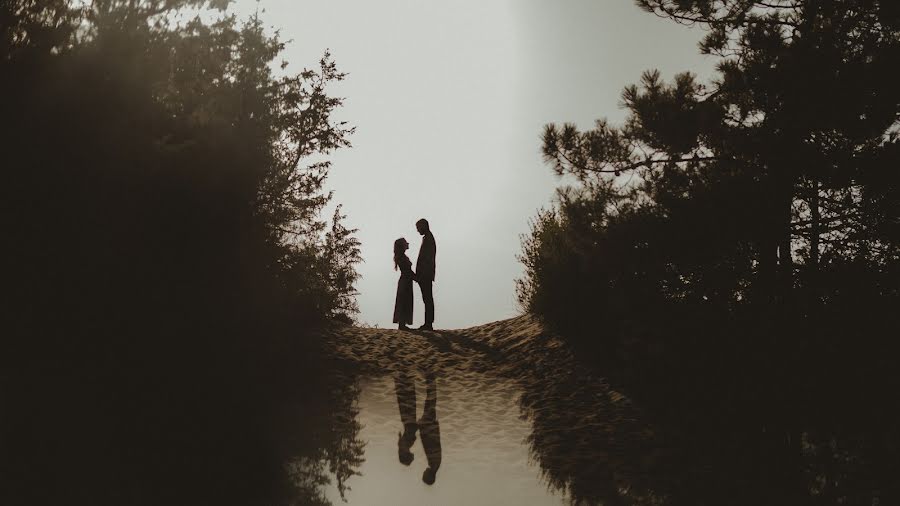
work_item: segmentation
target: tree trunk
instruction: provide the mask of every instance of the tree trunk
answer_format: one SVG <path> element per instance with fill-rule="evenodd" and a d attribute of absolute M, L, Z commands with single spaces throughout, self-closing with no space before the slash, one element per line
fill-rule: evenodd
<path fill-rule="evenodd" d="M 818 180 L 813 180 L 809 204 L 811 212 L 810 219 L 809 241 L 810 245 L 809 264 L 807 268 L 807 281 L 810 300 L 812 307 L 818 306 L 819 302 L 819 288 L 818 283 L 820 256 L 820 251 L 821 215 L 819 197 L 820 186 Z"/>
<path fill-rule="evenodd" d="M 784 305 L 789 301 L 793 284 L 793 265 L 791 242 L 792 244 L 792 213 L 794 181 L 786 175 L 779 178 L 779 186 L 777 196 L 777 203 L 780 207 L 777 211 L 778 221 L 775 232 L 777 236 L 778 252 L 778 262 L 777 299 L 780 304 Z"/>

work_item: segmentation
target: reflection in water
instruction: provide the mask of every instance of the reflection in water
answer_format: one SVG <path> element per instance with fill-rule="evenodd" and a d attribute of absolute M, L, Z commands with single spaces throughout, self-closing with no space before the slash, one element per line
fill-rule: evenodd
<path fill-rule="evenodd" d="M 724 397 L 704 410 L 693 406 L 690 412 L 708 417 L 690 423 L 646 410 L 581 365 L 566 347 L 522 318 L 455 333 L 386 335 L 377 330 L 353 329 L 338 353 L 355 361 L 364 373 L 360 401 L 361 438 L 367 441 L 367 455 L 347 497 L 350 505 L 462 504 L 705 505 L 797 504 L 814 505 L 844 504 L 873 505 L 900 504 L 892 471 L 899 468 L 897 417 L 856 417 L 857 409 L 844 415 L 798 420 L 771 406 L 740 405 Z M 417 431 L 427 458 L 407 466 L 396 465 L 397 405 L 404 425 L 400 449 L 413 450 Z M 424 378 L 423 414 L 415 424 L 416 382 Z M 441 388 L 441 433 L 436 410 L 438 382 Z M 428 487 L 412 477 L 421 472 Z M 440 467 L 441 483 L 435 482 Z"/>
<path fill-rule="evenodd" d="M 485 361 L 487 349 L 476 349 L 469 343 L 444 333 L 405 333 L 368 329 L 353 329 L 337 339 L 337 354 L 355 361 L 362 372 L 359 406 L 360 438 L 366 442 L 365 461 L 359 469 L 361 476 L 353 477 L 346 497 L 349 505 L 478 505 L 509 504 L 536 506 L 563 504 L 564 498 L 550 490 L 540 481 L 540 471 L 530 460 L 525 440 L 529 431 L 529 423 L 521 418 L 517 400 L 521 390 L 516 383 L 493 372 L 492 362 Z M 409 418 L 409 406 L 417 407 L 417 435 L 422 444 L 408 444 L 416 458 L 408 465 L 398 465 L 398 427 Z M 328 496 L 334 502 L 341 500 L 336 490 L 330 490 Z"/>
<path fill-rule="evenodd" d="M 428 463 L 428 468 L 423 472 L 422 481 L 431 486 L 435 481 L 437 472 L 441 464 L 442 455 L 439 424 L 436 412 L 437 394 L 436 377 L 432 371 L 426 374 L 426 398 L 422 417 L 419 421 L 421 439 Z"/>
<path fill-rule="evenodd" d="M 330 505 L 321 488 L 330 481 L 341 492 L 345 481 L 362 464 L 362 448 L 355 408 L 359 392 L 351 375 L 335 374 L 306 357 L 291 355 L 294 369 L 282 368 L 255 383 L 224 383 L 228 375 L 213 376 L 223 383 L 214 383 L 198 373 L 160 369 L 156 374 L 129 374 L 126 381 L 65 381 L 48 375 L 32 386 L 33 395 L 14 398 L 0 385 L 0 404 L 5 408 L 0 419 L 0 504 L 4 506 L 75 505 L 179 506 L 214 504 L 218 506 L 277 505 Z M 153 378 L 153 384 L 138 383 L 144 378 Z"/>
<path fill-rule="evenodd" d="M 532 424 L 532 430 L 527 439 L 532 454 L 549 485 L 565 493 L 573 504 L 602 504 L 607 505 L 630 504 L 669 504 L 671 487 L 678 465 L 672 462 L 672 451 L 667 440 L 661 436 L 659 428 L 648 422 L 644 414 L 627 398 L 598 379 L 591 380 L 564 374 L 554 380 L 546 382 L 540 391 L 530 388 L 520 398 L 522 413 Z"/>
<path fill-rule="evenodd" d="M 398 434 L 398 455 L 400 463 L 407 466 L 411 464 L 414 458 L 411 448 L 416 439 L 416 432 L 418 428 L 416 421 L 416 397 L 414 379 L 406 370 L 396 372 L 394 376 L 395 388 L 400 415 L 403 428 L 403 432 Z"/>
<path fill-rule="evenodd" d="M 398 434 L 398 455 L 400 463 L 408 466 L 415 460 L 411 449 L 416 439 L 416 430 L 420 432 L 422 444 L 428 465 L 422 476 L 423 482 L 430 485 L 435 482 L 437 472 L 440 466 L 442 457 L 439 424 L 436 413 L 437 393 L 437 385 L 436 376 L 433 371 L 428 371 L 425 376 L 426 388 L 426 396 L 424 404 L 422 417 L 416 422 L 416 397 L 414 376 L 406 370 L 401 370 L 394 373 L 394 383 L 401 420 L 403 427 L 403 432 Z"/>
<path fill-rule="evenodd" d="M 285 470 L 289 479 L 288 488 L 292 490 L 291 499 L 285 504 L 304 504 L 329 506 L 333 503 L 325 496 L 323 487 L 332 482 L 342 499 L 349 488 L 346 482 L 352 476 L 359 475 L 358 470 L 364 461 L 364 443 L 358 437 L 361 427 L 357 418 L 359 413 L 357 403 L 360 393 L 354 376 L 346 371 L 338 371 L 323 377 L 330 380 L 331 389 L 318 405 L 307 402 L 294 407 L 296 411 L 284 414 L 283 432 L 276 435 L 275 445 L 285 446 L 301 438 L 313 442 L 301 451 L 295 451 L 285 454 Z"/>
<path fill-rule="evenodd" d="M 435 377 L 434 390 L 436 394 L 435 419 L 439 421 L 440 463 L 433 486 L 423 482 L 423 476 L 430 465 L 436 465 L 437 445 L 431 445 L 427 436 L 421 446 L 417 441 L 412 448 L 416 459 L 408 466 L 397 464 L 398 421 L 395 375 L 384 375 L 361 379 L 359 406 L 360 438 L 366 442 L 365 461 L 359 469 L 361 476 L 354 476 L 348 482 L 351 488 L 346 495 L 349 505 L 423 505 L 436 506 L 513 504 L 527 506 L 562 505 L 562 498 L 550 491 L 540 479 L 539 469 L 529 462 L 528 448 L 524 443 L 529 431 L 529 422 L 520 419 L 515 385 L 510 381 L 481 373 L 442 368 Z M 425 401 L 429 388 L 424 371 L 415 373 L 419 418 L 425 418 Z M 331 489 L 328 496 L 336 505 L 341 500 L 338 491 Z M 432 455 L 432 464 L 428 462 L 428 453 Z M 417 439 L 423 439 L 421 428 Z"/>

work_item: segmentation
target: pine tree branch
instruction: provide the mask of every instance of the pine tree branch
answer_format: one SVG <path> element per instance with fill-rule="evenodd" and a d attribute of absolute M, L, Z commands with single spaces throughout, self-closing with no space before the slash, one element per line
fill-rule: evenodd
<path fill-rule="evenodd" d="M 577 164 L 562 153 L 560 154 L 566 162 L 579 171 L 598 173 L 619 173 L 637 169 L 641 167 L 651 168 L 653 165 L 661 163 L 679 163 L 709 161 L 722 160 L 731 159 L 715 156 L 680 158 L 652 159 L 646 159 L 630 163 L 627 165 L 616 168 L 598 168 Z M 626 162 L 617 162 L 621 164 Z"/>

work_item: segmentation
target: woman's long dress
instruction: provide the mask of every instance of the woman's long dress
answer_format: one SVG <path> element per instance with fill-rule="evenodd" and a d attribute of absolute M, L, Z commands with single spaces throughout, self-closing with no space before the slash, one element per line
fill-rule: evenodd
<path fill-rule="evenodd" d="M 413 277 L 412 264 L 409 258 L 404 254 L 398 261 L 398 266 L 401 272 L 401 275 L 398 281 L 393 320 L 394 323 L 403 324 L 412 324 L 413 320 Z"/>

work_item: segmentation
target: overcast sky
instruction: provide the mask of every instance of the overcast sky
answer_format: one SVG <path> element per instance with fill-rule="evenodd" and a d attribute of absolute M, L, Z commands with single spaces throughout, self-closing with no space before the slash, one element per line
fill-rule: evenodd
<path fill-rule="evenodd" d="M 359 266 L 359 322 L 391 328 L 397 276 L 392 263 L 392 244 L 397 237 L 407 237 L 414 263 L 421 240 L 413 225 L 420 217 L 428 218 L 437 241 L 436 328 L 461 328 L 514 316 L 518 313 L 513 282 L 523 271 L 516 257 L 529 221 L 539 208 L 551 205 L 555 187 L 560 183 L 540 158 L 540 132 L 545 123 L 570 121 L 589 128 L 597 118 L 623 119 L 619 96 L 624 85 L 637 82 L 643 70 L 658 68 L 667 79 L 686 69 L 708 78 L 715 62 L 696 51 L 701 30 L 684 27 L 642 11 L 630 0 L 339 0 L 317 1 L 281 0 L 237 0 L 233 10 L 243 16 L 258 10 L 266 25 L 279 29 L 283 39 L 291 41 L 282 57 L 290 62 L 289 71 L 313 66 L 328 47 L 340 69 L 350 76 L 333 91 L 347 100 L 337 116 L 357 126 L 352 148 L 334 153 L 329 185 L 348 216 L 347 225 L 357 229 L 365 262 Z M 413 324 L 421 325 L 424 311 L 417 287 Z"/>

